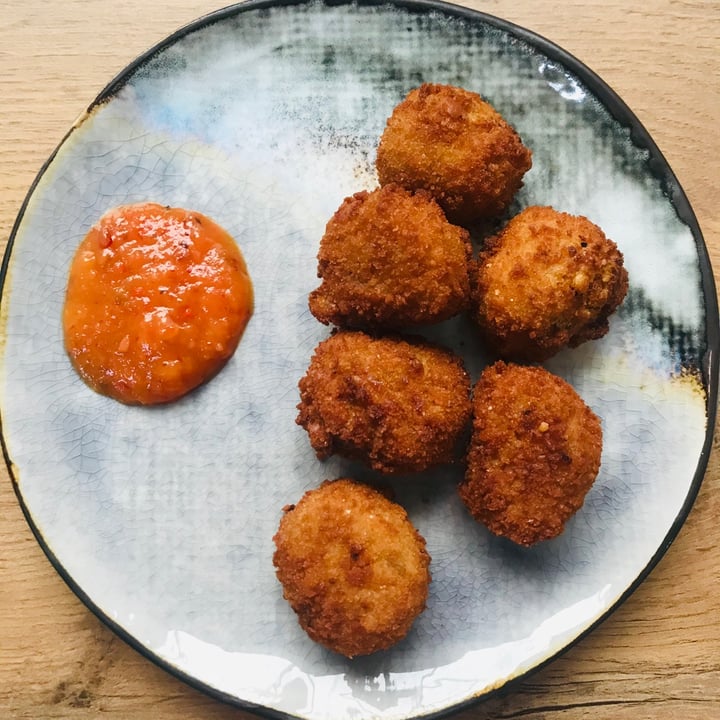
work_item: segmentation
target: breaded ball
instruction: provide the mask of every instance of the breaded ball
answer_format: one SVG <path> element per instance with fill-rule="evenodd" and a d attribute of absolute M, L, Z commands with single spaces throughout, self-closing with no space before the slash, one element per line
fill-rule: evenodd
<path fill-rule="evenodd" d="M 449 351 L 427 343 L 387 337 L 377 338 L 359 331 L 340 331 L 319 344 L 315 351 L 306 374 L 299 382 L 300 399 L 297 423 L 307 430 L 311 445 L 320 459 L 336 454 L 360 460 L 383 474 L 417 472 L 452 460 L 470 418 L 470 379 L 460 359 Z"/>
<path fill-rule="evenodd" d="M 345 200 L 329 222 L 320 244 L 318 270 L 322 283 L 309 297 L 310 311 L 320 321 L 346 327 L 397 328 L 404 325 L 435 323 L 446 319 L 468 308 L 470 293 L 468 267 L 471 251 L 468 231 L 450 224 L 437 204 L 423 191 L 414 194 L 396 185 L 391 184 L 370 192 L 359 192 Z"/>
<path fill-rule="evenodd" d="M 557 211 L 550 207 L 533 206 L 526 209 L 512 219 L 500 233 L 489 240 L 479 254 L 475 267 L 475 317 L 486 342 L 501 357 L 512 360 L 541 361 L 550 357 L 566 346 L 575 347 L 588 340 L 602 337 L 609 330 L 608 318 L 622 302 L 628 289 L 628 276 L 623 264 L 623 255 L 601 229 L 586 218 Z"/>
<path fill-rule="evenodd" d="M 430 579 L 430 560 L 424 540 L 411 523 L 404 509 L 374 489 L 347 478 L 324 482 L 320 487 L 306 493 L 296 505 L 287 507 L 274 540 L 276 547 L 273 559 L 284 596 L 298 616 L 300 625 L 313 640 L 334 651 L 349 657 L 368 654 L 388 648 L 406 636 L 413 622 L 425 607 Z"/>
<path fill-rule="evenodd" d="M 377 153 L 377 169 L 381 185 L 396 183 L 413 190 L 425 189 L 437 200 L 451 222 L 469 226 L 500 214 L 507 208 L 522 184 L 522 178 L 532 165 L 530 150 L 524 146 L 518 134 L 493 107 L 476 93 L 452 86 L 436 84 L 425 84 L 412 91 L 394 110 L 381 137 Z"/>
<path fill-rule="evenodd" d="M 601 459 L 602 433 L 600 421 L 568 383 L 542 368 L 508 364 L 500 361 L 485 369 L 475 387 L 473 402 L 473 425 L 466 476 L 459 488 L 461 498 L 476 520 L 486 525 L 491 532 L 526 547 L 562 534 L 565 523 L 581 506 L 599 471 Z"/>

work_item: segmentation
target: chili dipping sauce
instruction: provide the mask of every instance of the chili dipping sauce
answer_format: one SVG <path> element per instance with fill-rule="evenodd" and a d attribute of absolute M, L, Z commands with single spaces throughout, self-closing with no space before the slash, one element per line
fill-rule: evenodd
<path fill-rule="evenodd" d="M 216 374 L 233 354 L 253 311 L 253 292 L 245 261 L 234 239 L 214 221 L 197 212 L 150 203 L 121 206 L 106 213 L 82 240 L 71 265 L 63 314 L 64 344 L 76 371 L 92 389 L 124 403 L 149 405 L 169 402 L 181 397 Z"/>

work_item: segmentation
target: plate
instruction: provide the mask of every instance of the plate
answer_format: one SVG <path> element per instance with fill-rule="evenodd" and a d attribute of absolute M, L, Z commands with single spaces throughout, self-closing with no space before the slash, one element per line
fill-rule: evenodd
<path fill-rule="evenodd" d="M 219 698 L 270 716 L 327 720 L 437 716 L 459 708 L 548 661 L 597 624 L 637 586 L 668 547 L 691 508 L 706 466 L 717 395 L 718 314 L 712 274 L 699 228 L 684 194 L 655 144 L 621 100 L 593 72 L 544 39 L 490 16 L 439 3 L 248 3 L 222 10 L 183 29 L 136 61 L 108 86 L 66 136 L 35 182 L 15 226 L 3 267 L 0 399 L 4 448 L 20 502 L 42 547 L 63 577 L 98 617 L 159 665 Z M 346 195 L 375 186 L 374 154 L 387 117 L 405 93 L 423 81 L 450 83 L 480 92 L 503 113 L 533 150 L 535 160 L 513 210 L 535 203 L 589 216 L 623 251 L 631 281 L 629 294 L 605 338 L 559 354 L 546 367 L 568 379 L 602 419 L 605 437 L 601 472 L 583 507 L 560 538 L 525 551 L 494 537 L 470 519 L 455 494 L 459 468 L 393 481 L 397 497 L 427 540 L 434 575 L 428 607 L 405 640 L 390 651 L 349 661 L 314 645 L 300 629 L 273 574 L 271 541 L 283 508 L 329 476 L 369 474 L 341 460 L 316 461 L 303 430 L 295 425 L 297 387 L 313 349 L 329 333 L 307 311 L 307 293 L 317 285 L 315 253 L 326 222 Z M 175 404 L 153 408 L 126 407 L 93 393 L 77 378 L 63 350 L 60 319 L 68 268 L 75 249 L 92 224 L 111 206 L 146 200 L 192 208 L 211 216 L 235 236 L 245 256 L 256 290 L 256 311 L 234 358 L 214 380 Z M 475 377 L 486 360 L 468 323 L 459 318 L 433 329 L 433 335 L 459 350 Z"/>

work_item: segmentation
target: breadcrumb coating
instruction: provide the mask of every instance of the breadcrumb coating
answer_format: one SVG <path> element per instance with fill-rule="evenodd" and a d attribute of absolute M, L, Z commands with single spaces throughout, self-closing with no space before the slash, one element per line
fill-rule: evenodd
<path fill-rule="evenodd" d="M 424 84 L 410 92 L 394 110 L 381 137 L 377 153 L 376 163 L 380 184 L 396 183 L 411 190 L 425 189 L 437 200 L 451 222 L 469 226 L 501 214 L 509 205 L 522 184 L 522 178 L 532 165 L 532 155 L 517 133 L 496 110 L 477 93 L 449 85 Z"/>
<path fill-rule="evenodd" d="M 300 625 L 313 640 L 334 651 L 349 657 L 368 654 L 389 648 L 407 635 L 413 622 L 425 607 L 431 578 L 425 541 L 411 523 L 404 509 L 374 489 L 347 478 L 340 478 L 307 492 L 297 504 L 287 508 L 274 539 L 276 547 L 273 559 L 284 596 L 297 614 Z"/>
<path fill-rule="evenodd" d="M 528 546 L 560 535 L 567 521 L 582 505 L 599 472 L 602 448 L 602 429 L 598 418 L 569 384 L 541 367 L 521 366 L 499 361 L 484 370 L 474 389 L 473 406 L 473 427 L 465 479 L 459 487 L 459 494 L 473 516 L 493 533 L 505 537 L 522 546 Z"/>
<path fill-rule="evenodd" d="M 450 224 L 435 201 L 425 192 L 412 193 L 394 184 L 369 192 L 363 191 L 345 199 L 327 225 L 318 253 L 318 274 L 323 283 L 309 295 L 309 306 L 312 313 L 320 322 L 344 327 L 397 328 L 406 325 L 419 325 L 443 321 L 469 307 L 470 290 L 468 268 L 471 251 L 468 231 Z"/>
<path fill-rule="evenodd" d="M 300 399 L 297 421 L 308 433 L 311 444 L 319 458 L 325 458 L 335 453 L 362 461 L 383 474 L 417 472 L 453 460 L 470 418 L 470 379 L 460 359 L 449 351 L 419 340 L 410 341 L 396 337 L 373 337 L 361 331 L 339 331 L 317 346 L 305 376 L 299 381 Z"/>
<path fill-rule="evenodd" d="M 628 276 L 623 264 L 623 255 L 599 227 L 583 216 L 574 216 L 549 207 L 531 206 L 514 217 L 499 234 L 488 240 L 479 255 L 473 271 L 475 318 L 488 345 L 503 359 L 542 362 L 566 346 L 575 347 L 588 340 L 600 338 L 609 331 L 608 318 L 622 302 L 628 290 Z"/>

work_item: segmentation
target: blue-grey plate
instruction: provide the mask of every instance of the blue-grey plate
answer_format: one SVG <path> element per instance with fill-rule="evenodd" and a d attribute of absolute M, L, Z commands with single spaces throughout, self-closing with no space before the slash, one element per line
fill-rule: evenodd
<path fill-rule="evenodd" d="M 458 708 L 551 659 L 601 620 L 636 587 L 668 547 L 690 509 L 706 467 L 717 393 L 718 312 L 712 275 L 699 228 L 683 192 L 653 141 L 620 99 L 592 72 L 546 40 L 495 18 L 448 5 L 425 2 L 312 3 L 249 2 L 198 20 L 144 55 L 112 82 L 71 130 L 36 180 L 15 226 L 3 268 L 0 406 L 5 453 L 24 512 L 51 562 L 89 607 L 129 642 L 166 669 L 225 700 L 270 715 L 330 720 L 435 716 Z M 559 354 L 547 367 L 568 379 L 602 419 L 605 438 L 601 472 L 584 506 L 561 537 L 529 550 L 517 549 L 471 521 L 454 491 L 460 469 L 395 481 L 396 494 L 427 541 L 434 575 L 428 606 L 406 639 L 390 651 L 350 662 L 313 644 L 299 627 L 274 575 L 271 558 L 281 508 L 326 478 L 360 471 L 340 460 L 316 461 L 303 430 L 294 424 L 298 382 L 317 343 L 329 333 L 307 311 L 307 293 L 317 285 L 315 256 L 325 223 L 346 195 L 375 185 L 374 156 L 386 119 L 405 93 L 424 81 L 456 84 L 481 93 L 516 127 L 535 156 L 515 208 L 538 203 L 589 216 L 621 247 L 630 277 L 630 292 L 605 338 Z M 61 314 L 68 268 L 75 249 L 92 224 L 110 207 L 146 199 L 208 213 L 234 235 L 245 254 L 256 291 L 256 311 L 234 358 L 214 380 L 177 403 L 157 408 L 127 407 L 92 392 L 77 378 L 62 347 Z M 462 353 L 475 376 L 485 361 L 470 326 L 462 319 L 446 323 L 434 333 Z"/>

